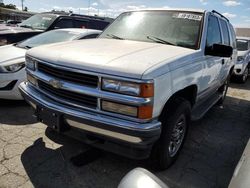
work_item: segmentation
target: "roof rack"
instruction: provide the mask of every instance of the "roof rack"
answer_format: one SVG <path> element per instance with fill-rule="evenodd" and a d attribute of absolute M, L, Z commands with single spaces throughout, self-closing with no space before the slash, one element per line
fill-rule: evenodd
<path fill-rule="evenodd" d="M 225 16 L 218 12 L 214 10 L 212 10 L 212 13 L 218 14 L 220 16 L 224 18 L 228 21 L 229 21 L 229 19 L 225 17 Z"/>
<path fill-rule="evenodd" d="M 106 17 L 92 16 L 80 14 L 71 13 L 71 14 L 68 15 L 71 16 L 76 16 L 81 17 L 94 19 L 99 20 L 109 21 L 113 20 L 113 19 Z"/>

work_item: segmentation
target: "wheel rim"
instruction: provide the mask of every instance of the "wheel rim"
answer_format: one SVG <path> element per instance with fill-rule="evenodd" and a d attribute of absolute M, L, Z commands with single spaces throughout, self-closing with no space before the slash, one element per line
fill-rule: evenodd
<path fill-rule="evenodd" d="M 172 131 L 170 140 L 169 149 L 168 147 L 170 157 L 174 157 L 176 155 L 180 148 L 182 144 L 186 131 L 186 119 L 184 114 L 180 116 Z"/>

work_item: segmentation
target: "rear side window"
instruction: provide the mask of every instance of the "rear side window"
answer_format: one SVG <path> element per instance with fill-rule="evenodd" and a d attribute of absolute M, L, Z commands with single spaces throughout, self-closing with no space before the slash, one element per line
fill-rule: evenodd
<path fill-rule="evenodd" d="M 234 29 L 230 23 L 229 25 L 231 36 L 231 41 L 232 39 L 231 44 L 231 45 L 235 50 L 237 48 L 236 41 L 236 35 Z"/>
<path fill-rule="evenodd" d="M 78 28 L 88 28 L 88 21 L 82 20 L 75 20 L 75 27 Z"/>
<path fill-rule="evenodd" d="M 226 45 L 230 45 L 230 42 L 229 33 L 226 21 L 222 20 L 220 20 L 221 22 L 222 33 L 224 40 L 224 44 Z"/>
<path fill-rule="evenodd" d="M 208 47 L 213 45 L 214 44 L 221 44 L 222 42 L 221 34 L 218 20 L 215 16 L 209 16 L 208 26 L 207 35 L 206 46 Z"/>
<path fill-rule="evenodd" d="M 63 19 L 59 20 L 55 25 L 55 28 L 72 28 L 73 27 L 73 23 L 72 19 Z"/>

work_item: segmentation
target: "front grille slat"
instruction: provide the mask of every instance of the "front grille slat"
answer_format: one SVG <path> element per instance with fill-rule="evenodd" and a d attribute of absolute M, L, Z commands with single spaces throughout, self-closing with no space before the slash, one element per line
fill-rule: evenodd
<path fill-rule="evenodd" d="M 91 87 L 97 87 L 98 85 L 98 76 L 91 75 L 75 72 L 61 69 L 56 67 L 41 63 L 38 63 L 38 68 L 37 66 L 38 71 L 62 80 L 71 82 Z"/>
<path fill-rule="evenodd" d="M 80 105 L 85 106 L 92 108 L 96 108 L 97 106 L 97 97 L 90 96 L 88 95 L 80 94 L 65 90 L 61 89 L 59 89 L 55 88 L 44 82 L 40 81 L 38 81 L 38 85 L 40 89 L 44 91 L 50 95 L 55 96 L 53 97 L 58 97 L 65 100 L 72 102 L 73 102 Z"/>

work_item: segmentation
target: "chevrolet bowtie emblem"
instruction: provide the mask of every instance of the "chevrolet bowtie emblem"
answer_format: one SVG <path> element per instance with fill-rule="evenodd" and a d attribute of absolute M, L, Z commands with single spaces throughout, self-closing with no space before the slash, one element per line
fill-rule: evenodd
<path fill-rule="evenodd" d="M 49 84 L 53 87 L 58 89 L 62 87 L 62 83 L 58 80 L 54 79 L 50 79 L 52 80 L 49 80 Z"/>

